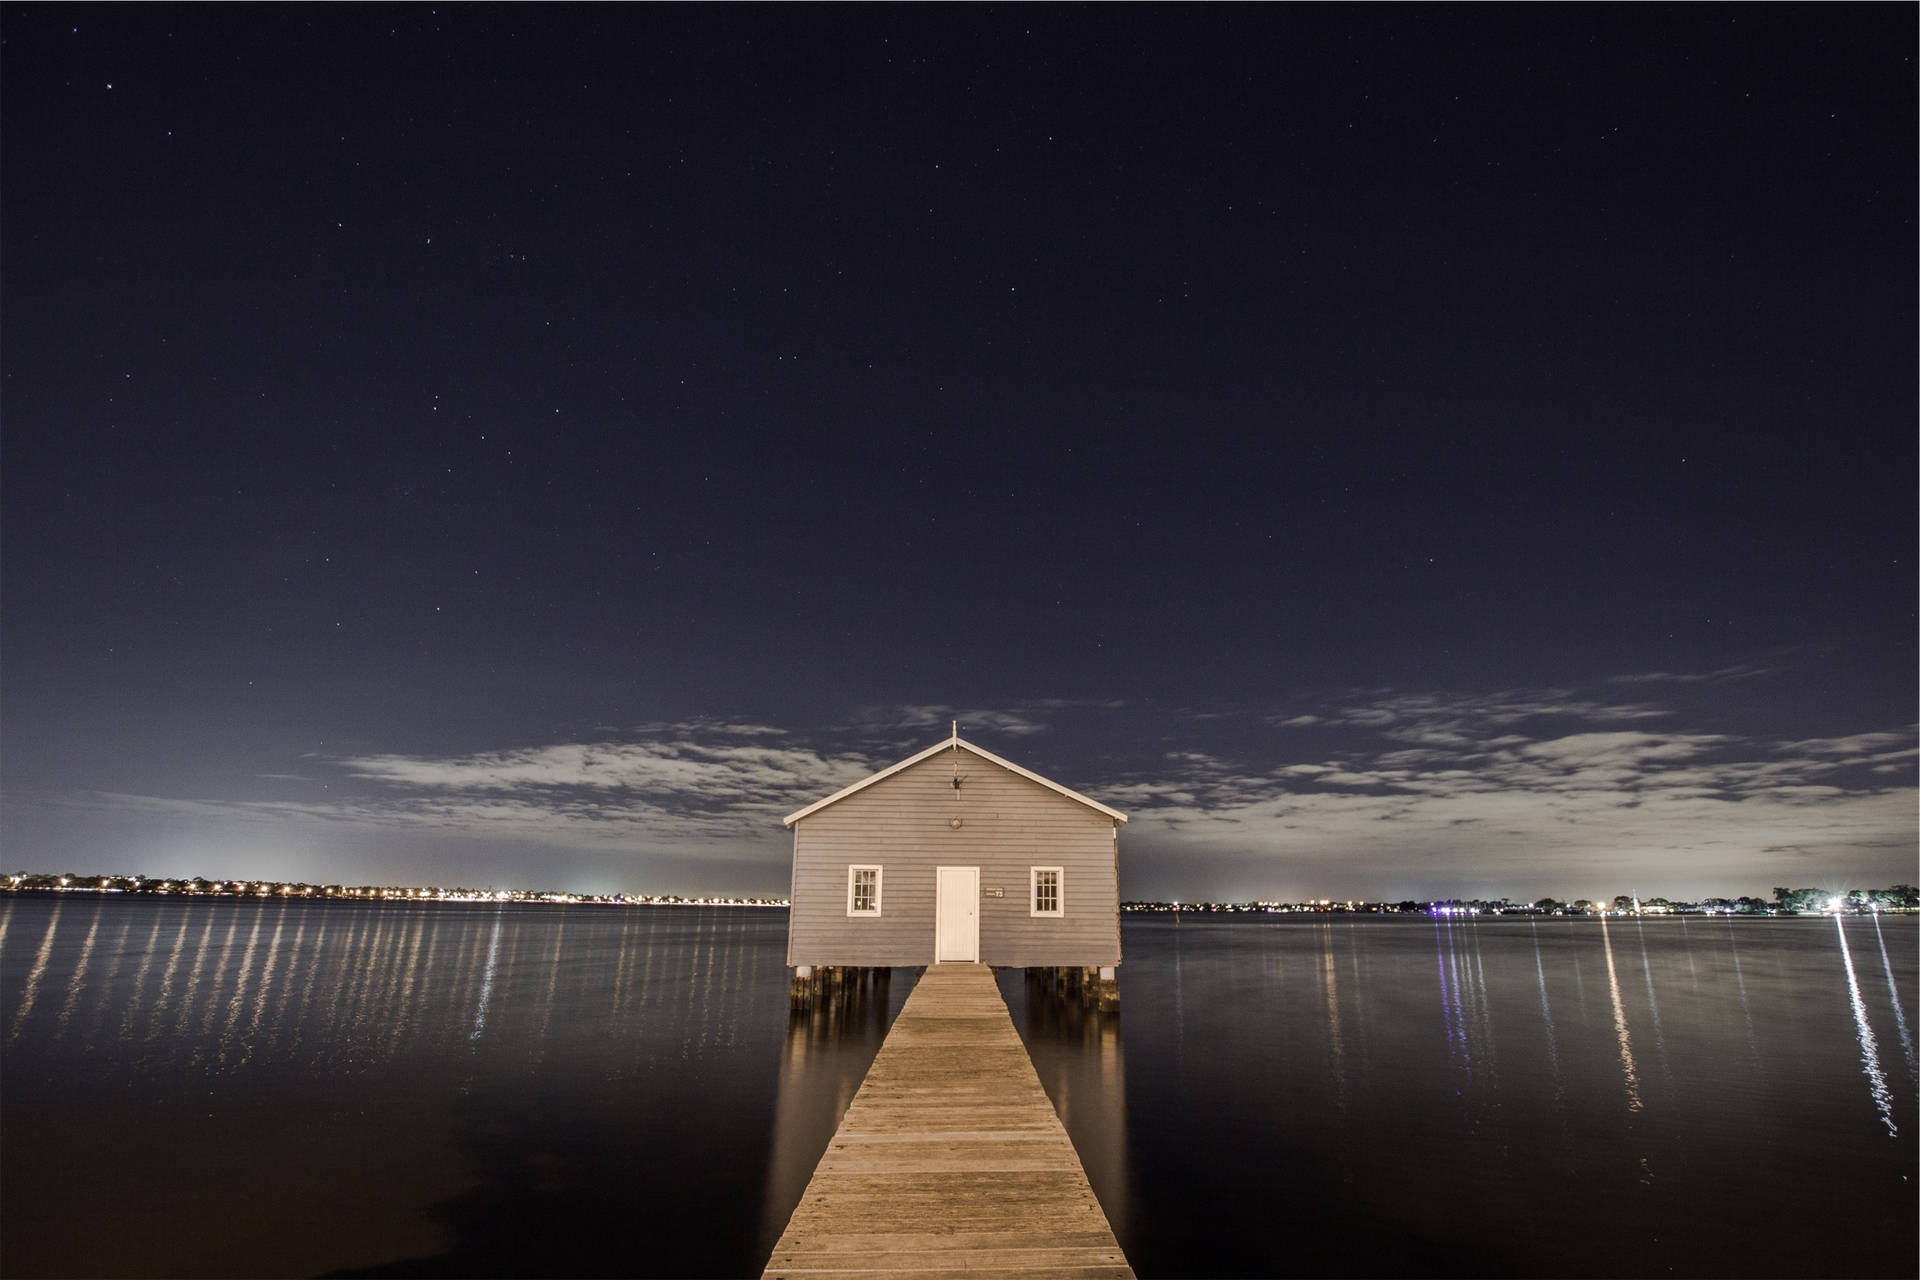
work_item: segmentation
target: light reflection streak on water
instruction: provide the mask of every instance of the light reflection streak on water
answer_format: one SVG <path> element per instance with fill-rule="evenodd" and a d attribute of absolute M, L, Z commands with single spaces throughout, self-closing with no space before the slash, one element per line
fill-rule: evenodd
<path fill-rule="evenodd" d="M 205 1009 L 202 1013 L 198 1038 L 203 1041 L 209 1033 L 215 1013 L 215 1001 L 222 978 L 225 958 L 230 952 L 238 927 L 238 914 L 231 914 L 229 930 L 219 949 L 219 958 L 214 962 L 212 988 L 208 993 Z M 206 960 L 214 951 L 208 944 L 214 922 L 210 914 L 207 935 L 202 940 L 182 1003 L 182 1031 L 192 1019 L 195 1011 L 195 1001 Z"/>
<path fill-rule="evenodd" d="M 99 929 L 103 902 L 96 902 L 89 929 L 84 939 L 68 989 L 67 997 L 56 1020 L 56 1029 L 53 1037 L 56 1041 L 63 1036 L 70 1022 L 82 990 L 86 984 L 86 974 Z"/>
<path fill-rule="evenodd" d="M 1838 936 L 1840 952 L 1844 963 L 1851 1007 L 1861 1051 L 1863 1069 L 1868 1079 L 1871 1096 L 1890 1137 L 1898 1136 L 1892 1115 L 1891 1096 L 1879 1062 L 1876 1039 L 1869 1023 L 1865 1006 L 1856 978 L 1844 932 L 1844 917 L 1836 912 L 1834 917 Z"/>
<path fill-rule="evenodd" d="M 474 930 L 474 918 L 464 913 L 449 918 L 446 927 L 444 966 L 446 989 L 445 998 L 447 1005 L 462 1009 L 471 1003 L 470 967 L 476 962 L 471 950 L 471 935 Z M 457 1026 L 452 1019 L 446 1019 L 441 1030 L 458 1038 L 464 1031 L 464 1018 Z"/>
<path fill-rule="evenodd" d="M 1457 1002 L 1450 983 L 1448 933 L 1439 916 L 1434 921 L 1437 964 L 1444 1026 L 1447 1039 L 1449 1062 L 1458 1066 L 1464 1056 L 1463 1036 L 1456 1030 Z"/>
<path fill-rule="evenodd" d="M 484 973 L 476 1011 L 475 1023 L 470 1038 L 475 1041 L 479 1040 L 483 1032 L 490 1002 L 504 908 L 496 908 L 492 932 L 489 941 Z"/>
<path fill-rule="evenodd" d="M 0 909 L 0 948 L 4 948 L 4 942 L 9 928 L 15 905 L 13 900 L 10 898 L 5 902 L 4 909 Z"/>
<path fill-rule="evenodd" d="M 1344 1112 L 1347 1105 L 1347 1083 L 1344 1065 L 1344 1048 L 1340 1016 L 1337 959 L 1334 953 L 1332 925 L 1321 925 L 1323 940 L 1321 975 L 1322 996 L 1327 1010 L 1329 1045 L 1337 1108 Z"/>
<path fill-rule="evenodd" d="M 246 1057 L 251 1057 L 254 1044 L 261 1028 L 280 955 L 280 943 L 283 935 L 288 907 L 286 899 L 281 898 L 278 905 L 274 930 L 269 940 L 256 997 L 245 1034 L 246 1046 Z"/>
<path fill-rule="evenodd" d="M 457 949 L 459 958 L 456 968 L 456 1004 L 463 1005 L 474 998 L 479 980 L 480 950 L 483 940 L 483 923 L 471 918 L 461 920 L 460 942 Z"/>
<path fill-rule="evenodd" d="M 715 964 L 716 943 L 714 921 L 710 918 L 701 920 L 701 932 L 705 945 L 699 961 L 703 979 L 700 1002 L 702 1007 L 712 1007 L 712 989 Z M 693 1043 L 696 1056 L 704 1057 L 712 1019 L 702 1017 L 697 1023 L 698 1034 Z"/>
<path fill-rule="evenodd" d="M 454 914 L 437 923 L 428 941 L 428 962 L 438 964 L 438 971 L 442 976 L 434 999 L 456 1008 L 463 1006 L 462 986 L 464 979 L 463 943 L 469 920 L 464 914 Z M 459 1036 L 460 1028 L 454 1026 L 451 1020 L 442 1020 L 438 1030 Z M 438 962 L 434 961 L 436 951 L 439 955 Z"/>
<path fill-rule="evenodd" d="M 747 960 L 743 942 L 747 924 L 744 917 L 728 913 L 722 972 L 726 989 L 729 995 L 729 1011 L 733 1010 L 739 1003 L 747 986 Z M 742 1020 L 735 1017 L 727 1017 L 716 1030 L 715 1037 L 722 1046 L 730 1048 L 737 1047 Z"/>
<path fill-rule="evenodd" d="M 416 996 L 416 983 L 423 945 L 429 930 L 427 916 L 415 914 L 406 933 L 408 958 L 399 984 L 398 997 L 399 1006 L 391 1020 L 392 1030 L 389 1037 L 388 1052 L 390 1056 L 397 1053 L 418 1003 Z"/>
<path fill-rule="evenodd" d="M 393 909 L 395 918 L 381 955 L 375 959 L 379 977 L 369 988 L 366 1026 L 369 1042 L 384 1042 L 390 1037 L 395 1017 L 397 997 L 402 978 L 402 960 L 410 931 L 418 923 L 411 907 L 402 905 Z"/>
<path fill-rule="evenodd" d="M 623 915 L 619 918 L 618 941 L 610 999 L 610 1010 L 617 1019 L 631 998 L 629 986 L 632 959 L 631 936 L 627 917 Z"/>
<path fill-rule="evenodd" d="M 378 965 L 380 978 L 370 993 L 372 1027 L 377 1028 L 389 1025 L 402 976 L 400 958 L 410 932 L 418 922 L 411 907 L 403 905 L 398 908 L 388 944 L 388 953 L 381 956 Z"/>
<path fill-rule="evenodd" d="M 716 977 L 720 977 L 720 1007 L 725 1007 L 729 993 L 720 964 L 720 933 L 723 924 L 709 917 L 701 922 L 701 934 L 707 938 L 707 956 L 701 960 L 701 1003 L 708 1007 L 715 1006 L 712 991 Z M 712 1047 L 712 1019 L 703 1018 L 699 1023 L 699 1036 L 693 1040 L 693 1052 L 700 1057 L 707 1057 L 707 1050 Z"/>
<path fill-rule="evenodd" d="M 338 1044 L 333 1035 L 339 1023 L 342 1002 L 352 974 L 352 960 L 356 953 L 357 942 L 366 920 L 357 908 L 350 908 L 354 913 L 350 915 L 347 936 L 340 949 L 339 958 L 334 968 L 323 1040 L 329 1044 Z"/>
<path fill-rule="evenodd" d="M 1358 1031 L 1356 1050 L 1361 1075 L 1364 1080 L 1371 1064 L 1369 1051 L 1370 1037 L 1366 1034 L 1367 1016 L 1366 993 L 1369 984 L 1364 980 L 1358 930 L 1349 925 L 1344 932 L 1349 944 L 1350 978 L 1347 989 L 1348 1002 L 1352 1007 L 1352 1019 Z"/>
<path fill-rule="evenodd" d="M 1650 1013 L 1655 1034 L 1655 1046 L 1662 1084 L 1670 1090 L 1673 1085 L 1673 1077 L 1656 995 L 1652 968 L 1648 953 L 1643 922 L 1636 916 L 1635 924 L 1640 946 L 1645 984 L 1647 989 Z"/>
<path fill-rule="evenodd" d="M 363 941 L 363 951 L 355 983 L 350 989 L 346 1031 L 356 1045 L 364 1047 L 366 1039 L 377 1027 L 379 993 L 387 975 L 386 959 L 396 927 L 393 918 L 394 912 L 383 904 L 372 909 L 376 925 Z"/>
<path fill-rule="evenodd" d="M 1530 920 L 1536 961 L 1536 971 L 1556 1104 L 1564 1101 L 1564 1089 L 1562 1081 L 1555 1028 L 1544 973 L 1544 967 L 1536 921 Z"/>
<path fill-rule="evenodd" d="M 288 1051 L 298 1042 L 298 1029 L 310 1000 L 317 960 L 311 961 L 303 967 L 299 960 L 308 954 L 302 949 L 310 912 L 301 911 L 299 915 L 295 933 L 289 945 L 288 965 L 281 999 L 274 1003 L 274 1013 L 267 1032 L 268 1044 L 277 1044 L 283 1027 L 289 1028 L 290 1041 Z M 322 914 L 313 954 L 316 958 L 323 954 L 326 917 Z M 299 1012 L 295 1013 L 296 989 Z"/>
<path fill-rule="evenodd" d="M 371 909 L 376 924 L 370 934 L 365 937 L 354 983 L 349 990 L 349 1006 L 346 1031 L 359 1043 L 361 1034 L 375 1026 L 380 990 L 391 972 L 386 962 L 390 938 L 396 927 L 394 920 L 396 909 L 381 903 Z"/>
<path fill-rule="evenodd" d="M 1492 1002 L 1488 993 L 1479 926 L 1476 922 L 1469 925 L 1469 936 L 1472 947 L 1471 968 L 1474 978 L 1475 1007 L 1476 1023 L 1480 1030 L 1479 1048 L 1486 1067 L 1491 1071 L 1495 1062 L 1495 1040 L 1492 1022 Z"/>
<path fill-rule="evenodd" d="M 1577 1000 L 1583 1027 L 1590 1027 L 1591 1023 L 1584 985 L 1584 981 L 1579 949 L 1577 946 L 1571 946 L 1567 949 L 1572 962 L 1575 980 Z"/>
<path fill-rule="evenodd" d="M 714 1007 L 713 990 L 716 962 L 716 924 L 710 917 L 700 920 L 700 934 L 705 945 L 696 962 L 702 979 L 700 1005 L 706 1008 Z M 694 1023 L 694 1033 L 690 1040 L 695 1057 L 704 1058 L 709 1044 L 711 1020 L 703 1018 Z M 724 998 L 724 985 L 721 993 Z"/>
<path fill-rule="evenodd" d="M 658 961 L 656 952 L 658 939 L 657 934 L 661 915 L 660 911 L 648 910 L 646 914 L 646 933 L 642 961 L 645 971 L 650 973 L 657 972 Z M 646 1000 L 643 993 L 642 1005 L 638 1013 L 644 1016 L 646 1009 Z M 656 984 L 657 991 L 660 984 Z"/>
<path fill-rule="evenodd" d="M 377 965 L 379 952 L 384 946 L 388 923 L 386 914 L 379 906 L 368 908 L 368 925 L 361 932 L 356 948 L 350 955 L 340 1032 L 341 1041 L 358 1047 L 360 1033 L 367 1023 L 367 994 L 370 987 L 369 975 Z"/>
<path fill-rule="evenodd" d="M 185 951 L 186 939 L 191 926 L 193 909 L 190 905 L 181 915 L 180 927 L 177 933 L 161 978 L 160 987 L 153 1010 L 149 1017 L 147 1041 L 155 1040 L 161 1033 L 163 1017 L 167 1011 L 173 994 L 175 976 Z"/>
<path fill-rule="evenodd" d="M 722 921 L 719 955 L 719 981 L 726 998 L 725 1008 L 731 1013 L 737 992 L 736 971 L 739 955 L 736 919 L 729 913 Z M 729 1016 L 720 1020 L 709 1034 L 708 1041 L 717 1048 L 732 1042 L 731 1028 L 736 1025 L 736 1020 Z"/>
<path fill-rule="evenodd" d="M 547 1033 L 555 1000 L 564 938 L 568 916 L 563 911 L 558 920 L 551 953 L 548 958 L 549 979 L 547 984 L 538 1031 L 536 1035 L 536 1046 L 539 1054 L 544 1057 L 547 1051 Z"/>
<path fill-rule="evenodd" d="M 1099 1018 L 1096 1028 L 1098 1038 L 1099 1086 L 1104 1102 L 1104 1114 L 1114 1117 L 1112 1137 L 1106 1160 L 1105 1188 L 1100 1194 L 1105 1208 L 1118 1219 L 1125 1220 L 1129 1217 L 1127 1190 L 1131 1180 L 1128 1176 L 1128 1147 L 1126 1138 L 1124 1056 L 1121 1051 L 1119 1022 L 1116 1017 Z"/>
<path fill-rule="evenodd" d="M 510 1002 L 507 997 L 509 993 L 517 993 L 524 990 L 526 969 L 522 959 L 522 951 L 532 945 L 530 933 L 516 924 L 516 928 L 508 932 L 506 937 L 507 947 L 504 959 L 507 978 L 503 986 L 502 1001 L 504 1006 L 515 1008 L 523 1002 L 518 999 Z"/>
<path fill-rule="evenodd" d="M 687 941 L 683 946 L 675 948 L 664 955 L 661 970 L 657 973 L 660 981 L 652 985 L 655 989 L 670 981 L 677 985 L 690 981 L 698 960 L 697 941 Z M 679 1045 L 682 1056 L 686 1057 L 686 1050 L 691 1002 L 683 1002 L 661 1012 L 670 1013 L 673 1039 Z"/>
<path fill-rule="evenodd" d="M 1284 954 L 1277 948 L 1262 948 L 1259 954 L 1260 972 L 1263 984 L 1264 1004 L 1276 1005 L 1281 1001 L 1290 966 L 1285 962 Z M 1277 929 L 1278 925 L 1262 924 L 1262 929 Z"/>
<path fill-rule="evenodd" d="M 426 931 L 425 952 L 422 960 L 423 972 L 427 974 L 435 973 L 435 959 L 445 926 L 441 916 L 436 913 Z M 422 993 L 422 1000 L 430 999 L 432 989 L 430 983 Z"/>
<path fill-rule="evenodd" d="M 340 1023 L 335 1044 L 351 1037 L 363 1020 L 364 992 L 375 962 L 375 947 L 383 938 L 386 925 L 385 916 L 375 908 L 368 908 L 364 926 L 359 931 L 344 959 L 343 993 L 339 1005 Z"/>
<path fill-rule="evenodd" d="M 1179 929 L 1179 914 L 1177 908 L 1174 912 L 1174 971 L 1175 1051 L 1176 1069 L 1183 1074 L 1184 1068 L 1185 1021 L 1184 1016 L 1181 936 Z"/>
<path fill-rule="evenodd" d="M 1910 1080 L 1920 1080 L 1920 1072 L 1916 1072 L 1916 1051 L 1895 979 L 1895 975 L 1889 959 L 1877 911 L 1872 917 L 1887 986 L 1890 1004 L 1896 1020 L 1896 1026 L 1907 1063 Z"/>
<path fill-rule="evenodd" d="M 662 987 L 668 983 L 685 986 L 701 980 L 701 991 L 696 1004 L 704 1006 L 711 999 L 713 970 L 714 938 L 712 923 L 704 911 L 694 909 L 692 946 L 661 952 L 659 968 L 645 962 L 645 954 L 636 954 L 633 981 L 657 1009 L 664 1006 Z M 683 1051 L 690 1045 L 697 1045 L 701 1029 L 696 1026 L 691 1006 L 683 1003 L 679 1015 Z"/>
<path fill-rule="evenodd" d="M 1640 1112 L 1643 1108 L 1624 1007 L 1621 995 L 1606 916 L 1602 915 L 1600 920 L 1613 1014 L 1629 1112 Z"/>
<path fill-rule="evenodd" d="M 398 1044 L 397 1031 L 405 1025 L 413 994 L 413 979 L 427 908 L 412 906 L 406 909 L 402 927 L 396 935 L 392 964 L 392 975 L 385 1003 L 384 1023 L 397 1030 L 392 1042 Z"/>
<path fill-rule="evenodd" d="M 1463 926 L 1450 921 L 1447 926 L 1451 982 L 1455 1003 L 1455 1013 L 1463 1059 L 1471 1075 L 1478 1053 L 1478 1013 L 1472 981 L 1471 959 L 1462 938 Z"/>
<path fill-rule="evenodd" d="M 51 913 L 38 951 L 23 988 L 21 1004 L 16 1012 L 9 1039 L 17 1038 L 36 1001 L 51 955 L 59 918 L 66 904 L 64 900 L 56 903 Z"/>
<path fill-rule="evenodd" d="M 404 910 L 382 906 L 375 909 L 379 923 L 368 945 L 363 968 L 363 980 L 355 989 L 350 1028 L 358 1042 L 365 1044 L 376 1035 L 381 1025 L 380 1016 L 388 986 L 393 978 L 393 948 L 405 924 L 399 917 Z"/>
<path fill-rule="evenodd" d="M 1751 1057 L 1757 1066 L 1759 1059 L 1759 1054 L 1748 994 L 1745 986 L 1741 960 L 1736 939 L 1733 918 L 1729 915 L 1726 920 L 1736 984 L 1743 1013 L 1746 1037 Z"/>
<path fill-rule="evenodd" d="M 383 962 L 388 944 L 388 936 L 393 930 L 390 912 L 376 907 L 377 924 L 366 946 L 365 954 L 360 966 L 359 980 L 351 992 L 350 1020 L 349 1029 L 355 1032 L 365 1031 L 370 1027 L 377 978 L 384 978 Z"/>
<path fill-rule="evenodd" d="M 133 921 L 127 913 L 115 912 L 120 917 L 117 934 L 110 927 L 107 964 L 98 984 L 99 994 L 91 1003 L 91 1008 L 80 1035 L 83 1040 L 90 1043 L 96 1038 L 104 1023 L 107 1012 L 113 1001 L 116 983 L 123 966 L 133 925 Z"/>
<path fill-rule="evenodd" d="M 1446 989 L 1449 999 L 1448 1011 L 1453 1041 L 1457 1044 L 1460 1063 L 1471 1068 L 1471 1042 L 1468 1035 L 1467 1016 L 1458 952 L 1458 939 L 1455 925 L 1449 920 L 1441 925 L 1446 951 L 1447 976 Z"/>
<path fill-rule="evenodd" d="M 1650 1013 L 1655 1033 L 1656 1048 L 1664 1064 L 1666 1049 L 1653 978 L 1651 965 L 1647 950 L 1644 927 L 1640 920 L 1636 917 L 1635 923 L 1643 966 L 1643 974 L 1649 1000 Z"/>
<path fill-rule="evenodd" d="M 254 959 L 264 921 L 258 904 L 249 904 L 253 920 L 236 978 L 234 991 L 229 1001 L 228 1015 L 220 1036 L 221 1050 L 221 1062 L 225 1065 L 234 1049 L 234 1037 L 240 1016 L 246 1010 L 246 997 L 252 973 Z"/>
<path fill-rule="evenodd" d="M 1691 989 L 1697 995 L 1699 991 L 1699 982 L 1696 961 L 1691 944 L 1686 915 L 1677 916 L 1681 931 L 1683 951 L 1687 959 L 1689 968 Z"/>
<path fill-rule="evenodd" d="M 155 956 L 158 952 L 158 937 L 165 918 L 161 912 L 155 910 L 153 924 L 144 948 L 142 960 L 132 981 L 128 1000 L 121 1025 L 120 1036 L 121 1040 L 131 1040 L 142 999 L 147 978 Z"/>

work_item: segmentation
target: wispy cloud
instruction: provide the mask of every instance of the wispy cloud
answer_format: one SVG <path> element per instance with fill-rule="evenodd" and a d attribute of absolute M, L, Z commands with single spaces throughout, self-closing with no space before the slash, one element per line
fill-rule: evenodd
<path fill-rule="evenodd" d="M 1607 682 L 1618 685 L 1701 684 L 1719 684 L 1763 678 L 1780 674 L 1780 668 L 1756 663 L 1742 663 L 1705 672 L 1673 672 L 1659 671 L 1613 676 Z"/>
<path fill-rule="evenodd" d="M 779 818 L 946 734 L 951 720 L 990 743 L 1046 734 L 1062 716 L 1118 709 L 1119 702 L 1048 699 L 997 708 L 920 704 L 864 708 L 842 723 L 800 731 L 754 719 L 693 718 L 600 729 L 591 740 L 521 745 L 467 753 L 372 752 L 302 758 L 300 772 L 255 773 L 253 781 L 281 794 L 186 798 L 95 792 L 68 800 L 94 809 L 141 810 L 195 823 L 320 828 L 351 827 L 574 848 L 622 847 L 651 852 L 773 849 L 785 841 Z"/>
<path fill-rule="evenodd" d="M 961 736 L 1025 738 L 1051 731 L 1062 716 L 1079 712 L 1113 712 L 1125 706 L 1123 700 L 1046 698 L 991 708 L 941 704 L 907 704 L 865 707 L 854 718 L 854 724 L 862 729 L 946 733 L 957 720 Z"/>
<path fill-rule="evenodd" d="M 1648 701 L 1621 702 L 1564 689 L 1469 694 L 1371 692 L 1311 711 L 1278 711 L 1264 717 L 1269 726 L 1312 733 L 1275 735 L 1270 756 L 1173 752 L 1101 794 L 1133 812 L 1130 837 L 1201 855 L 1231 858 L 1244 875 L 1254 863 L 1325 885 L 1379 882 L 1387 871 L 1404 883 L 1455 884 L 1481 875 L 1498 879 L 1525 865 L 1577 878 L 1628 862 L 1643 871 L 1664 864 L 1673 877 L 1740 866 L 1747 875 L 1773 858 L 1885 862 L 1885 850 L 1914 848 L 1916 729 L 1780 742 L 1673 725 L 1674 710 Z M 1286 759 L 1324 734 L 1331 751 L 1320 758 Z"/>
<path fill-rule="evenodd" d="M 1916 841 L 1916 726 L 1815 737 L 1737 732 L 1699 707 L 1668 704 L 1678 686 L 1639 678 L 1594 687 L 1466 692 L 1365 689 L 1267 707 L 1149 709 L 1127 703 L 1054 700 L 980 710 L 931 703 L 862 708 L 836 724 L 799 729 L 753 720 L 689 719 L 594 732 L 590 740 L 517 745 L 460 754 L 374 752 L 301 758 L 296 771 L 254 775 L 235 798 L 173 798 L 93 793 L 79 803 L 169 816 L 189 825 L 417 834 L 531 848 L 570 848 L 763 862 L 777 881 L 785 842 L 779 818 L 943 737 L 952 718 L 984 743 L 1130 814 L 1123 863 L 1135 892 L 1405 892 L 1580 892 L 1653 885 L 1664 891 L 1734 889 L 1775 874 L 1809 884 L 1808 867 L 1910 867 Z"/>
<path fill-rule="evenodd" d="M 350 776 L 418 789 L 512 793 L 566 789 L 629 793 L 644 797 L 681 796 L 707 803 L 778 802 L 780 797 L 833 782 L 862 763 L 824 755 L 811 749 L 704 741 L 684 737 L 642 741 L 563 744 L 445 758 L 394 755 L 374 755 L 344 759 L 340 765 Z"/>
<path fill-rule="evenodd" d="M 575 847 L 617 845 L 646 849 L 750 844 L 778 839 L 781 814 L 870 773 L 875 763 L 862 754 L 785 743 L 786 731 L 769 726 L 701 721 L 646 726 L 619 740 L 553 744 L 449 756 L 379 753 L 307 761 L 321 778 L 301 798 L 206 800 L 96 793 L 87 802 L 115 807 L 141 806 L 176 816 L 261 823 L 340 824 Z M 308 776 L 264 775 L 291 782 L 313 782 Z"/>
<path fill-rule="evenodd" d="M 1834 738 L 1815 738 L 1781 744 L 1782 751 L 1818 757 L 1838 757 L 1866 763 L 1873 763 L 1914 758 L 1915 752 L 1913 735 L 1888 732 L 1869 732 Z"/>
<path fill-rule="evenodd" d="M 632 732 L 651 735 L 674 734 L 720 735 L 735 738 L 787 737 L 791 731 L 785 728 L 752 722 L 729 721 L 717 718 L 697 718 L 667 723 L 653 723 L 636 726 Z"/>
<path fill-rule="evenodd" d="M 1048 731 L 1057 716 L 1089 704 L 1051 700 L 1004 709 L 962 709 L 932 704 L 865 709 L 847 722 L 803 733 L 761 722 L 700 718 L 601 730 L 593 740 L 529 745 L 451 755 L 387 752 L 302 758 L 303 773 L 255 773 L 254 779 L 297 795 L 222 799 L 162 797 L 96 792 L 68 799 L 86 807 L 144 811 L 199 823 L 362 828 L 574 848 L 622 847 L 650 852 L 772 849 L 785 839 L 779 818 L 944 735 L 953 717 L 989 740 L 1028 737 Z"/>

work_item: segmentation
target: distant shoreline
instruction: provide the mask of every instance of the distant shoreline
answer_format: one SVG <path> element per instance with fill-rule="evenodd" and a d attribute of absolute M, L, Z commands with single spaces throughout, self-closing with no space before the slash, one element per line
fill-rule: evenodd
<path fill-rule="evenodd" d="M 453 888 L 314 885 L 301 883 L 238 881 L 146 881 L 119 883 L 116 877 L 67 877 L 68 883 L 32 883 L 37 877 L 22 875 L 0 877 L 0 896 L 47 893 L 160 898 L 221 898 L 234 900 L 369 903 L 539 905 L 783 908 L 790 906 L 786 899 L 624 894 L 598 895 L 543 891 Z"/>
<path fill-rule="evenodd" d="M 23 883 L 23 877 L 0 877 L 0 897 L 58 894 L 99 898 L 124 897 L 392 905 L 506 905 L 766 909 L 788 910 L 788 900 L 657 895 L 592 895 L 539 891 L 409 889 L 206 881 L 205 887 L 183 887 L 180 882 L 150 882 L 135 886 L 99 883 L 100 877 L 75 878 L 71 883 Z M 1874 899 L 1848 903 L 1835 897 L 1826 905 L 1802 909 L 1768 904 L 1757 908 L 1681 903 L 1573 907 L 1562 903 L 1553 908 L 1452 900 L 1428 903 L 1304 902 L 1201 903 L 1128 901 L 1120 904 L 1121 914 L 1202 917 L 1221 924 L 1250 917 L 1369 916 L 1460 919 L 1503 918 L 1736 917 L 1748 919 L 1811 918 L 1852 915 L 1917 915 L 1920 906 Z"/>
<path fill-rule="evenodd" d="M 1410 916 L 1453 918 L 1572 918 L 1690 916 L 1696 917 L 1717 916 L 1757 919 L 1819 917 L 1838 915 L 1920 915 L 1920 906 L 1872 904 L 1800 909 L 1771 906 L 1759 909 L 1711 907 L 1693 903 L 1653 906 L 1600 907 L 1544 909 L 1530 906 L 1469 906 L 1456 903 L 1368 903 L 1327 905 L 1244 903 L 1126 903 L 1121 904 L 1122 913 L 1218 917 L 1287 915 Z"/>

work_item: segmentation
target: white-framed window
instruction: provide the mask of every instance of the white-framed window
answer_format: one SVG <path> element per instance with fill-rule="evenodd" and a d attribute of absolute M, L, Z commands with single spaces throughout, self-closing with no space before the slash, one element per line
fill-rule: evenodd
<path fill-rule="evenodd" d="M 848 872 L 847 915 L 852 916 L 881 916 L 882 895 L 882 868 L 877 865 L 851 865 Z"/>
<path fill-rule="evenodd" d="M 1062 916 L 1064 912 L 1063 869 L 1059 867 L 1031 867 L 1030 872 L 1030 916 Z"/>

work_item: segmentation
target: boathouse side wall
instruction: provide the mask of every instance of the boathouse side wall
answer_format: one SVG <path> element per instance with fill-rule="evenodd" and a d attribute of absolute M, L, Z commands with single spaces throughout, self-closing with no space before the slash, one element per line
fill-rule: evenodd
<path fill-rule="evenodd" d="M 986 964 L 1022 967 L 1110 966 L 1120 964 L 1116 819 L 962 748 L 931 756 L 795 821 L 788 964 L 842 966 L 919 966 L 934 960 L 936 868 L 943 865 L 980 868 L 980 960 Z M 848 916 L 848 874 L 851 866 L 881 867 L 881 913 L 877 916 Z M 1062 915 L 1032 915 L 1030 873 L 1035 866 L 1061 869 Z M 963 785 L 951 786 L 957 766 Z"/>

